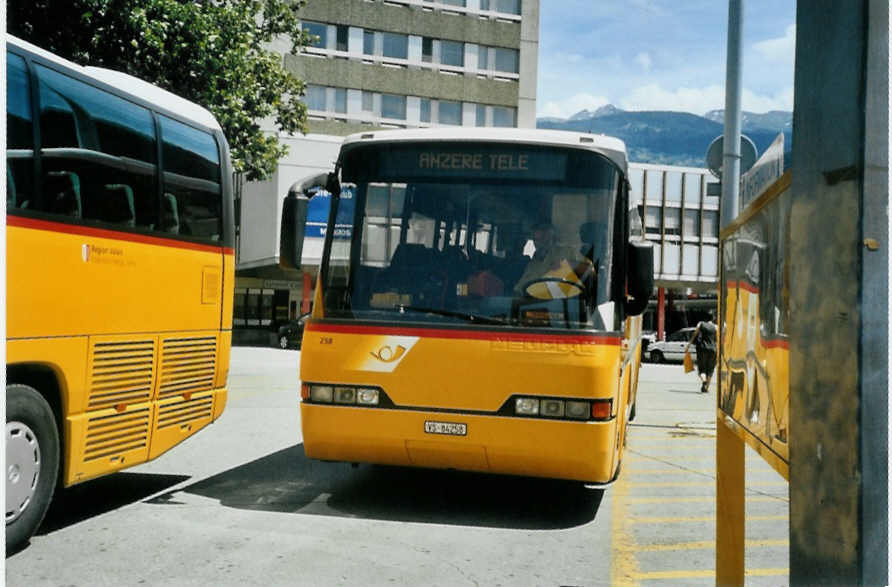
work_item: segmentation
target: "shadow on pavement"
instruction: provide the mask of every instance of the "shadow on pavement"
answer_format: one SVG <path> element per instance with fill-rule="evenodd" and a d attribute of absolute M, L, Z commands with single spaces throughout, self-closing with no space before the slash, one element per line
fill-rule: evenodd
<path fill-rule="evenodd" d="M 176 494 L 181 491 L 219 500 L 222 505 L 239 509 L 411 522 L 535 530 L 568 528 L 588 523 L 596 517 L 604 491 L 585 489 L 580 483 L 449 471 L 365 465 L 353 469 L 349 464 L 317 462 L 304 457 L 303 445 L 296 445 L 153 499 L 147 502 L 161 504 L 176 500 Z"/>
<path fill-rule="evenodd" d="M 57 490 L 46 516 L 36 535 L 45 535 L 88 519 L 136 502 L 188 480 L 189 476 L 123 472 L 85 482 L 66 489 Z"/>

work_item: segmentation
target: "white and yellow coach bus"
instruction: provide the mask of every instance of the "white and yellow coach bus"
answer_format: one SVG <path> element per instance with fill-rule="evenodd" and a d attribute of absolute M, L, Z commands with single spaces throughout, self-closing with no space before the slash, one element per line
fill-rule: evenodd
<path fill-rule="evenodd" d="M 7 36 L 6 73 L 7 120 L 6 183 L 7 227 L 6 460 L 6 549 L 23 546 L 39 525 L 57 486 L 68 486 L 153 459 L 221 416 L 226 401 L 234 278 L 232 176 L 227 143 L 216 120 L 207 110 L 140 80 L 118 72 L 76 65 L 23 41 Z"/>
<path fill-rule="evenodd" d="M 575 480 L 596 486 L 611 483 L 619 473 L 626 423 L 634 416 L 641 335 L 640 316 L 653 287 L 653 256 L 650 244 L 629 236 L 636 212 L 630 211 L 625 144 L 605 136 L 540 130 L 443 128 L 362 133 L 346 138 L 334 172 L 296 185 L 294 196 L 322 185 L 334 195 L 312 315 L 304 333 L 301 362 L 303 447 L 312 459 L 454 469 Z M 350 230 L 333 231 L 335 219 L 353 218 Z"/>

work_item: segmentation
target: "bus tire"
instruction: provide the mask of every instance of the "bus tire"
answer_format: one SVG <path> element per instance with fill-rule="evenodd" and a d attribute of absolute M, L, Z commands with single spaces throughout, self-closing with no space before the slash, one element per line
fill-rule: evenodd
<path fill-rule="evenodd" d="M 635 417 L 636 417 L 637 399 L 636 400 L 632 405 L 630 411 L 629 418 L 629 422 L 634 421 Z"/>
<path fill-rule="evenodd" d="M 6 555 L 17 551 L 26 545 L 43 520 L 46 514 L 56 486 L 59 468 L 60 452 L 59 434 L 53 411 L 46 399 L 30 386 L 19 384 L 9 384 L 6 389 L 6 457 L 7 461 L 6 496 Z"/>

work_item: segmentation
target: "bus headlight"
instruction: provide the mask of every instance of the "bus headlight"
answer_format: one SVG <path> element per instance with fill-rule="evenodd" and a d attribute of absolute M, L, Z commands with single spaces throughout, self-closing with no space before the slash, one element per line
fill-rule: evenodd
<path fill-rule="evenodd" d="M 327 403 L 331 403 L 333 400 L 333 387 L 326 385 L 310 385 L 309 394 L 309 399 L 314 402 Z"/>
<path fill-rule="evenodd" d="M 358 388 L 356 399 L 358 404 L 363 405 L 378 405 L 379 401 L 379 395 L 378 390 L 370 388 Z"/>
<path fill-rule="evenodd" d="M 532 398 L 517 398 L 515 405 L 515 413 L 519 415 L 539 415 L 539 400 Z"/>
<path fill-rule="evenodd" d="M 352 387 L 335 387 L 334 403 L 341 404 L 356 404 L 356 389 Z"/>
<path fill-rule="evenodd" d="M 564 416 L 565 408 L 564 400 L 544 399 L 540 403 L 540 411 L 542 416 L 560 418 Z"/>
<path fill-rule="evenodd" d="M 566 401 L 565 408 L 566 417 L 574 419 L 587 420 L 590 412 L 589 402 L 581 401 Z"/>

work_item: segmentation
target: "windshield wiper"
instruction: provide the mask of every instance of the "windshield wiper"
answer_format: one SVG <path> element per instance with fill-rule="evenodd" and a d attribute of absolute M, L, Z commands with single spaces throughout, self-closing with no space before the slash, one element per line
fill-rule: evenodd
<path fill-rule="evenodd" d="M 449 317 L 460 318 L 472 323 L 476 323 L 494 325 L 507 325 L 508 323 L 500 319 L 482 316 L 466 313 L 456 312 L 434 308 L 429 308 L 406 305 L 399 304 L 394 307 L 399 309 L 402 314 L 405 311 L 412 311 L 429 313 Z"/>

